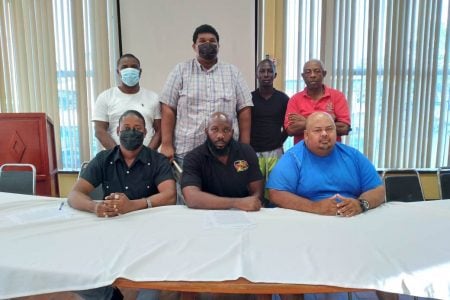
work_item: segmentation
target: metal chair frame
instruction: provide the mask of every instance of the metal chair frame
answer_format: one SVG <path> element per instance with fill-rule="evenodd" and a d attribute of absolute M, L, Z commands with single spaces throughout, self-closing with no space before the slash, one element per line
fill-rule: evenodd
<path fill-rule="evenodd" d="M 382 176 L 383 182 L 387 190 L 386 182 L 386 178 L 389 177 L 405 177 L 409 176 L 416 177 L 418 180 L 421 196 L 422 199 L 418 199 L 417 201 L 424 201 L 425 199 L 422 185 L 419 173 L 416 169 L 387 169 L 383 171 Z M 387 195 L 388 193 L 386 189 L 385 202 L 392 201 L 387 199 Z"/>
<path fill-rule="evenodd" d="M 31 172 L 32 178 L 32 195 L 36 195 L 36 169 L 34 165 L 33 164 L 25 163 L 4 163 L 4 164 L 0 166 L 0 180 L 2 175 L 8 172 Z M 5 171 L 4 168 L 13 168 L 14 170 L 9 171 Z M 22 170 L 25 168 L 29 168 L 31 170 Z M 18 184 L 24 184 L 19 182 L 18 182 Z M 7 190 L 4 192 L 8 192 Z M 19 170 L 16 169 L 21 169 Z"/>
<path fill-rule="evenodd" d="M 440 199 L 446 199 L 450 199 L 450 197 L 446 197 L 444 198 L 443 191 L 442 177 L 447 175 L 450 176 L 450 167 L 448 166 L 446 167 L 439 167 L 437 173 L 438 184 L 439 192 Z"/>

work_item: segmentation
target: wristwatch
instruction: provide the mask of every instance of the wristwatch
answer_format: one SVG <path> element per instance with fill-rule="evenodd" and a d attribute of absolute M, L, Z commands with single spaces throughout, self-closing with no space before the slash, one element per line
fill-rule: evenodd
<path fill-rule="evenodd" d="M 362 212 L 365 212 L 370 209 L 370 205 L 368 201 L 362 198 L 358 198 L 358 200 L 360 204 L 360 206 L 362 210 Z"/>

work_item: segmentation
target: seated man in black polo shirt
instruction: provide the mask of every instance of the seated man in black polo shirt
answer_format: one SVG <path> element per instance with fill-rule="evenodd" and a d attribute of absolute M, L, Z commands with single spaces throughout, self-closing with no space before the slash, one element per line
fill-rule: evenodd
<path fill-rule="evenodd" d="M 263 178 L 259 168 L 257 156 L 251 146 L 237 142 L 233 138 L 233 128 L 231 119 L 225 113 L 217 112 L 211 115 L 205 130 L 207 137 L 205 143 L 194 149 L 185 156 L 181 181 L 181 186 L 185 201 L 190 208 L 211 209 L 238 209 L 248 211 L 256 211 L 260 209 L 263 192 Z"/>
<path fill-rule="evenodd" d="M 168 160 L 162 155 L 143 145 L 143 139 L 146 133 L 144 117 L 138 112 L 133 110 L 128 110 L 120 117 L 117 133 L 120 137 L 120 144 L 112 149 L 101 151 L 89 164 L 73 187 L 68 197 L 69 204 L 74 208 L 95 213 L 99 217 L 111 217 L 137 210 L 152 207 L 175 204 L 176 190 L 172 171 Z M 104 200 L 100 202 L 95 202 L 89 197 L 89 193 L 99 184 L 103 184 Z"/>
<path fill-rule="evenodd" d="M 101 151 L 90 162 L 73 187 L 68 196 L 68 202 L 73 208 L 94 213 L 99 217 L 113 217 L 134 211 L 159 206 L 176 204 L 176 189 L 171 167 L 166 157 L 143 145 L 143 140 L 146 133 L 144 117 L 138 111 L 128 110 L 120 117 L 117 133 L 120 137 L 120 144 L 112 149 Z M 85 299 L 122 299 L 120 291 L 109 286 L 76 292 Z M 102 183 L 104 195 L 103 201 L 93 201 L 88 194 Z"/>

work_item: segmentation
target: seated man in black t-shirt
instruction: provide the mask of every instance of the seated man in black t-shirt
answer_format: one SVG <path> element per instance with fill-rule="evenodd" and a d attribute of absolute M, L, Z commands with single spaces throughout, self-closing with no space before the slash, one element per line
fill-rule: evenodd
<path fill-rule="evenodd" d="M 263 192 L 263 180 L 255 152 L 249 145 L 240 143 L 233 139 L 233 129 L 231 120 L 225 113 L 217 112 L 211 115 L 205 130 L 207 137 L 205 143 L 194 149 L 185 156 L 181 181 L 181 187 L 186 203 L 190 208 L 211 209 L 238 209 L 248 211 L 256 211 L 260 209 Z"/>

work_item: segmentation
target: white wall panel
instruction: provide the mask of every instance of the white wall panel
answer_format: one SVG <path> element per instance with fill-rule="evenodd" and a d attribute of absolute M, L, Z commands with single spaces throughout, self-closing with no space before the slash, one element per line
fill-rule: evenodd
<path fill-rule="evenodd" d="M 210 24 L 219 32 L 220 42 L 219 59 L 234 64 L 241 70 L 251 90 L 255 88 L 255 53 L 256 49 L 255 38 L 255 22 L 256 18 L 255 1 L 251 0 L 134 0 L 120 0 L 120 16 L 123 53 L 132 53 L 140 59 L 143 71 L 141 85 L 156 92 L 160 93 L 169 73 L 177 63 L 195 57 L 195 53 L 192 48 L 192 36 L 196 27 L 202 24 Z"/>

